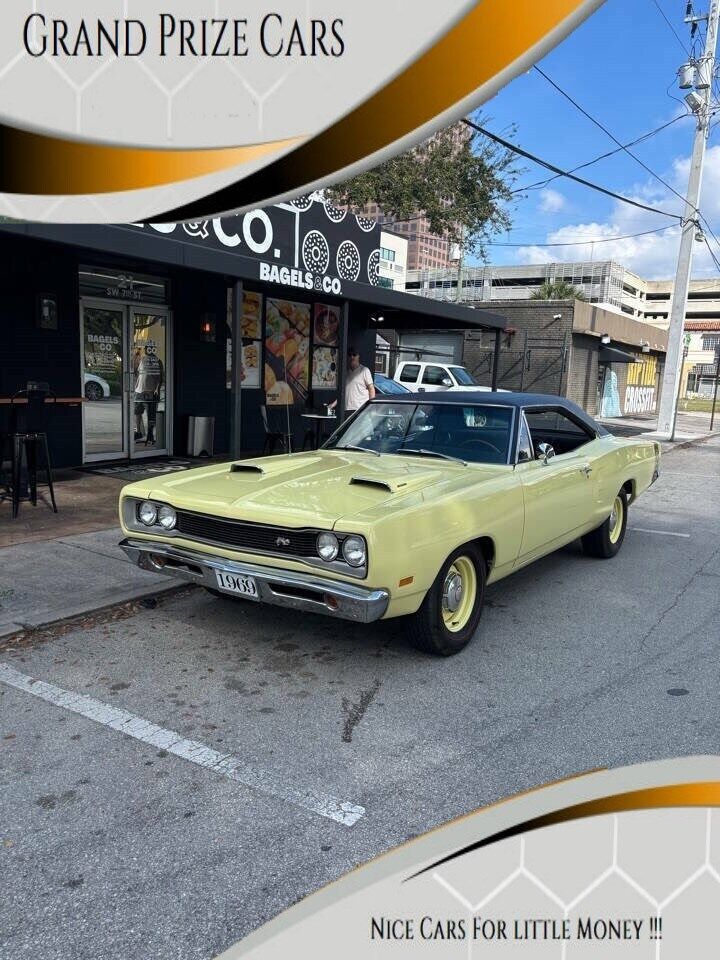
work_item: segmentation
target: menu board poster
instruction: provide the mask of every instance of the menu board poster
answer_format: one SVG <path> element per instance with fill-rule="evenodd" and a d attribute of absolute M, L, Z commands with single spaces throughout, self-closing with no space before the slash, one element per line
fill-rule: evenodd
<path fill-rule="evenodd" d="M 329 305 L 315 302 L 313 313 L 314 327 L 313 340 L 314 344 L 333 347 L 337 347 L 340 327 L 340 307 L 335 305 Z"/>
<path fill-rule="evenodd" d="M 337 389 L 337 349 L 329 347 L 315 346 L 313 356 L 313 364 L 312 385 L 313 389 L 333 390 Z"/>
<path fill-rule="evenodd" d="M 306 401 L 308 394 L 309 382 L 310 328 L 310 306 L 304 303 L 268 298 L 266 302 L 265 319 L 265 348 L 264 384 L 267 405 L 291 405 L 297 401 Z"/>
<path fill-rule="evenodd" d="M 262 345 L 261 341 L 243 341 L 242 348 L 242 368 L 243 376 L 241 384 L 243 388 L 247 387 L 256 388 L 260 386 L 260 363 L 262 352 Z"/>
<path fill-rule="evenodd" d="M 262 336 L 261 328 L 262 316 L 262 294 L 251 291 L 243 291 L 241 319 L 241 335 L 243 339 L 260 340 Z"/>

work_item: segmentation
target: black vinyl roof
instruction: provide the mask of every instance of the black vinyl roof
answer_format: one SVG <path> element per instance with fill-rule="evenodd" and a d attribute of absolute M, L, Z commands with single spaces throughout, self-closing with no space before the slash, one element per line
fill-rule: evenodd
<path fill-rule="evenodd" d="M 555 395 L 498 391 L 455 390 L 451 391 L 420 392 L 394 395 L 384 395 L 371 402 L 390 402 L 431 404 L 436 403 L 462 405 L 492 404 L 516 408 L 562 409 L 599 435 L 608 436 L 608 431 L 598 423 L 579 406 L 569 399 Z"/>

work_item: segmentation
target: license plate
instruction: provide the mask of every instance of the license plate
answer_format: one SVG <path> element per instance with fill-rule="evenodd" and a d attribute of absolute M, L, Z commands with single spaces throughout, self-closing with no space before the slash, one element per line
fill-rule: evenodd
<path fill-rule="evenodd" d="M 215 572 L 218 588 L 225 592 L 239 595 L 253 599 L 258 600 L 259 596 L 256 583 L 253 577 L 239 574 L 231 574 L 215 570 Z"/>

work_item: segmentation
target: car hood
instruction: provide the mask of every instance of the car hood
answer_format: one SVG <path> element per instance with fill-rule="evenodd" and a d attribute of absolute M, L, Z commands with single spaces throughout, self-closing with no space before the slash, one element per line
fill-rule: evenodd
<path fill-rule="evenodd" d="M 132 485 L 124 490 L 126 495 L 146 496 L 169 503 L 178 508 L 264 523 L 294 526 L 316 526 L 330 528 L 342 518 L 358 514 L 442 484 L 455 484 L 472 473 L 474 483 L 486 472 L 489 476 L 497 474 L 498 467 L 475 465 L 469 467 L 449 461 L 407 457 L 322 450 L 308 453 L 251 459 L 186 471 Z"/>

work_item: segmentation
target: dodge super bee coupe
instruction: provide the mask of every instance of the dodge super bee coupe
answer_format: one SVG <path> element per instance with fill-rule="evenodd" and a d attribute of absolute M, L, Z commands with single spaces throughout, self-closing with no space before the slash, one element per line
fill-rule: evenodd
<path fill-rule="evenodd" d="M 411 638 L 422 649 L 441 656 L 457 653 L 471 640 L 478 626 L 486 586 L 580 537 L 589 556 L 607 558 L 616 555 L 625 537 L 628 507 L 659 475 L 660 444 L 614 437 L 573 403 L 559 397 L 527 394 L 446 392 L 376 398 L 347 420 L 318 451 L 240 460 L 133 483 L 121 491 L 120 515 L 124 536 L 121 546 L 141 567 L 198 583 L 216 593 L 364 622 L 404 616 Z"/>

